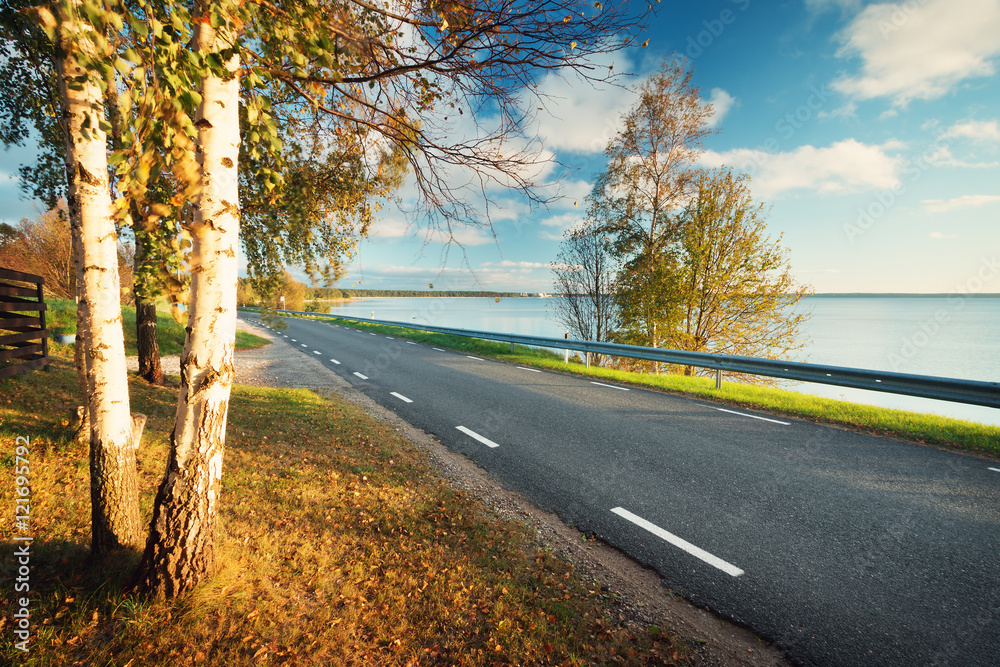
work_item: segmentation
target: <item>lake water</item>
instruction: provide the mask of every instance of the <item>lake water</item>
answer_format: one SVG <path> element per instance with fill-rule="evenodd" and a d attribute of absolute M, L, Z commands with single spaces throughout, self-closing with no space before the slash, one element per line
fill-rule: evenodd
<path fill-rule="evenodd" d="M 803 330 L 810 343 L 794 360 L 839 366 L 988 381 L 1000 380 L 1000 297 L 950 297 L 811 297 L 803 299 L 797 308 L 811 314 Z M 566 329 L 555 319 L 554 300 L 542 298 L 479 298 L 365 298 L 333 307 L 333 313 L 387 320 L 536 336 L 563 337 Z M 1000 410 L 840 387 L 802 383 L 788 383 L 798 391 L 833 398 L 921 412 L 927 412 L 1000 425 Z"/>

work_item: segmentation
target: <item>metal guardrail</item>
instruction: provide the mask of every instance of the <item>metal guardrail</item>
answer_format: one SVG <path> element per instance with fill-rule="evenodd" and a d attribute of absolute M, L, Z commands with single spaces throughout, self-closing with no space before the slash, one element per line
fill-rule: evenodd
<path fill-rule="evenodd" d="M 0 379 L 39 368 L 47 367 L 50 362 L 48 354 L 48 333 L 45 322 L 46 305 L 43 294 L 43 279 L 36 275 L 0 268 Z M 27 315 L 23 313 L 35 313 L 36 315 Z"/>
<path fill-rule="evenodd" d="M 899 394 L 996 408 L 1000 408 L 1000 382 L 989 382 L 860 369 L 798 362 L 779 361 L 766 359 L 643 347 L 639 346 L 497 333 L 303 311 L 279 311 L 292 314 L 364 322 L 546 348 L 563 349 L 697 367 L 721 371 L 756 375 Z"/>

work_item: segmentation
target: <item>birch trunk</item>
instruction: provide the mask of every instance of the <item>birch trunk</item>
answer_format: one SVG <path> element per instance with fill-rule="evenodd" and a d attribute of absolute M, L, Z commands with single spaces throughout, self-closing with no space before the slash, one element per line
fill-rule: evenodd
<path fill-rule="evenodd" d="M 188 332 L 181 362 L 181 382 L 168 466 L 156 498 L 148 541 L 137 578 L 138 587 L 154 597 L 172 598 L 190 590 L 214 569 L 214 539 L 217 531 L 227 411 L 234 372 L 233 361 L 236 315 L 237 252 L 239 217 L 237 179 L 239 136 L 237 56 L 226 63 L 231 75 L 227 80 L 207 75 L 202 82 L 202 102 L 196 116 L 202 189 L 192 225 L 192 276 Z M 195 42 L 201 52 L 218 51 L 232 42 L 215 32 L 206 20 L 196 23 Z"/>
<path fill-rule="evenodd" d="M 64 117 L 63 123 L 69 184 L 69 213 L 78 242 L 78 289 L 83 357 L 86 374 L 87 414 L 89 418 L 92 519 L 92 554 L 98 555 L 122 548 L 137 548 L 141 543 L 141 521 L 138 506 L 136 471 L 137 438 L 133 436 L 121 315 L 116 233 L 109 187 L 106 136 L 100 125 L 104 117 L 103 94 L 95 74 L 89 76 L 76 57 L 90 49 L 89 26 L 82 23 L 78 3 L 71 3 L 58 25 L 61 56 L 57 63 Z"/>

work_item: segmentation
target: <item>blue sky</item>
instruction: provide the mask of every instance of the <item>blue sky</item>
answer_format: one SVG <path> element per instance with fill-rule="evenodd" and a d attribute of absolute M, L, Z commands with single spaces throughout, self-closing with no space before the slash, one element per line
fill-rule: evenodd
<path fill-rule="evenodd" d="M 676 52 L 688 57 L 704 97 L 714 103 L 719 133 L 706 142 L 704 166 L 731 165 L 750 172 L 754 197 L 770 206 L 768 229 L 788 247 L 795 276 L 819 292 L 1000 292 L 1000 88 L 997 71 L 1000 54 L 1000 0 L 911 0 L 893 3 L 866 3 L 847 0 L 719 0 L 715 2 L 663 2 L 648 34 L 649 46 L 620 53 L 603 65 L 636 75 L 620 82 L 631 86 L 656 69 L 662 59 Z M 556 257 L 562 232 L 583 218 L 583 200 L 603 163 L 601 153 L 632 101 L 626 89 L 595 87 L 553 74 L 539 86 L 549 99 L 534 128 L 546 152 L 566 167 L 545 166 L 538 175 L 547 192 L 565 195 L 546 210 L 529 211 L 522 200 L 493 189 L 492 226 L 455 230 L 457 245 L 445 246 L 441 238 L 391 206 L 383 212 L 340 286 L 378 288 L 493 289 L 507 291 L 552 291 L 550 264 Z M 28 150 L 7 153 L 0 164 L 0 218 L 12 222 L 34 213 L 32 204 L 19 199 L 12 175 Z M 412 193 L 406 186 L 400 194 L 405 206 Z"/>

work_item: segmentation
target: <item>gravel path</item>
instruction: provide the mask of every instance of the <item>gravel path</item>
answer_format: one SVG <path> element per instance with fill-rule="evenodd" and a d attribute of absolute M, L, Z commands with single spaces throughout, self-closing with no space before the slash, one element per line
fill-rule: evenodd
<path fill-rule="evenodd" d="M 235 356 L 236 383 L 257 386 L 308 388 L 323 394 L 334 394 L 361 407 L 375 418 L 391 425 L 418 448 L 426 452 L 444 477 L 456 488 L 474 494 L 490 510 L 503 518 L 520 522 L 533 528 L 540 547 L 551 550 L 570 562 L 584 578 L 616 594 L 618 619 L 626 623 L 668 625 L 688 640 L 695 652 L 695 664 L 709 666 L 783 667 L 789 664 L 781 652 L 772 645 L 757 638 L 751 631 L 726 622 L 707 611 L 694 606 L 665 587 L 656 573 L 643 567 L 620 552 L 598 541 L 586 540 L 586 536 L 563 523 L 555 514 L 541 511 L 518 494 L 506 489 L 470 460 L 449 450 L 427 433 L 419 430 L 357 390 L 311 355 L 286 346 L 269 330 L 239 319 L 236 328 L 268 339 L 273 343 L 253 350 L 238 351 Z M 173 355 L 160 358 L 164 373 L 179 375 L 179 356 Z M 137 371 L 137 358 L 128 357 L 129 370 Z"/>

